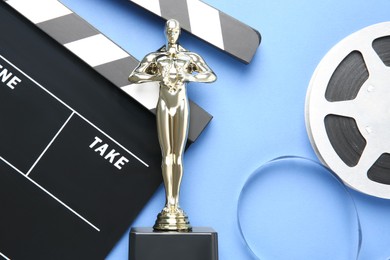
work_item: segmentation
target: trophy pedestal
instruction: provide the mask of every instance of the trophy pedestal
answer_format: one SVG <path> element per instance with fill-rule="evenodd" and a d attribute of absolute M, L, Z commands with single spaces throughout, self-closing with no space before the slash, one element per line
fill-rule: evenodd
<path fill-rule="evenodd" d="M 153 228 L 156 231 L 172 231 L 187 232 L 192 230 L 192 228 L 189 221 L 187 216 L 182 209 L 178 208 L 177 210 L 171 211 L 164 211 L 165 207 L 161 212 L 161 213 L 158 214 L 156 222 Z"/>
<path fill-rule="evenodd" d="M 211 228 L 205 227 L 193 227 L 192 231 L 186 232 L 164 231 L 154 231 L 153 228 L 132 228 L 130 232 L 130 245 L 129 260 L 180 260 L 184 259 L 189 260 L 218 260 L 218 245 L 217 232 Z"/>

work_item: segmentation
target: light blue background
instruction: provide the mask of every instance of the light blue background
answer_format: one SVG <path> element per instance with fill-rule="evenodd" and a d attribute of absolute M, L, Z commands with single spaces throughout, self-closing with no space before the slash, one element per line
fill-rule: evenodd
<path fill-rule="evenodd" d="M 273 158 L 285 155 L 297 155 L 317 160 L 307 136 L 304 119 L 304 106 L 307 87 L 315 67 L 331 47 L 348 35 L 362 28 L 376 23 L 390 20 L 390 0 L 325 0 L 321 1 L 239 0 L 222 1 L 206 0 L 207 3 L 260 31 L 264 38 L 251 64 L 245 65 L 186 33 L 181 36 L 181 45 L 202 55 L 219 77 L 215 84 L 193 84 L 189 86 L 189 97 L 214 116 L 210 125 L 185 154 L 185 174 L 182 186 L 181 204 L 188 214 L 193 226 L 211 226 L 219 232 L 220 259 L 225 260 L 251 259 L 240 236 L 236 214 L 238 198 L 244 183 L 254 170 Z M 68 6 L 138 59 L 164 44 L 163 21 L 124 0 L 61 0 Z M 360 260 L 387 260 L 390 256 L 390 201 L 370 197 L 351 190 L 360 216 L 363 236 Z M 154 197 L 135 221 L 134 226 L 151 226 L 164 201 L 164 192 L 161 186 Z M 128 235 L 124 234 L 107 259 L 128 259 Z M 326 213 L 331 216 L 339 213 L 336 208 Z M 313 259 L 328 259 L 324 255 L 319 255 Z M 301 241 L 296 241 L 298 247 Z"/>

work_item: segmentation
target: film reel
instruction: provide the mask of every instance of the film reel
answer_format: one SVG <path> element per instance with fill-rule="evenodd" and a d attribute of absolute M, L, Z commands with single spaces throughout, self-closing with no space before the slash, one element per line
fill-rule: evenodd
<path fill-rule="evenodd" d="M 390 199 L 390 22 L 386 22 L 367 27 L 347 37 L 331 49 L 325 56 L 316 69 L 311 79 L 306 99 L 306 126 L 313 147 L 321 161 L 334 171 L 346 184 L 361 192 L 378 197 Z"/>

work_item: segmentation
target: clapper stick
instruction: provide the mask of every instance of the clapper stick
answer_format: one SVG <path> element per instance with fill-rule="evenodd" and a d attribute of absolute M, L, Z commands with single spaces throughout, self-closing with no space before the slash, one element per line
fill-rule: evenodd
<path fill-rule="evenodd" d="M 198 0 L 183 0 L 179 1 L 175 0 L 128 0 L 159 16 L 167 20 L 172 18 L 177 20 L 181 23 L 181 28 L 211 44 L 223 51 L 233 56 L 246 64 L 250 63 L 261 41 L 261 36 L 258 31 L 241 22 L 213 7 Z"/>

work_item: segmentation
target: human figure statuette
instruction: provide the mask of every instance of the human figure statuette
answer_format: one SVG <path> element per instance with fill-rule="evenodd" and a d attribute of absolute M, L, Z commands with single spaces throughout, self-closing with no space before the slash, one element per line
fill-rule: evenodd
<path fill-rule="evenodd" d="M 162 172 L 166 196 L 166 204 L 162 211 L 158 215 L 153 229 L 163 231 L 190 231 L 191 227 L 188 218 L 179 205 L 179 200 L 180 186 L 183 174 L 183 154 L 188 135 L 189 121 L 189 104 L 187 95 L 186 84 L 189 82 L 212 82 L 216 80 L 216 76 L 199 55 L 195 53 L 188 51 L 178 44 L 178 39 L 180 35 L 180 27 L 178 21 L 172 19 L 167 21 L 165 29 L 167 44 L 155 52 L 146 55 L 140 63 L 130 75 L 128 79 L 132 83 L 159 82 L 159 96 L 156 113 L 158 137 L 162 154 Z"/>

